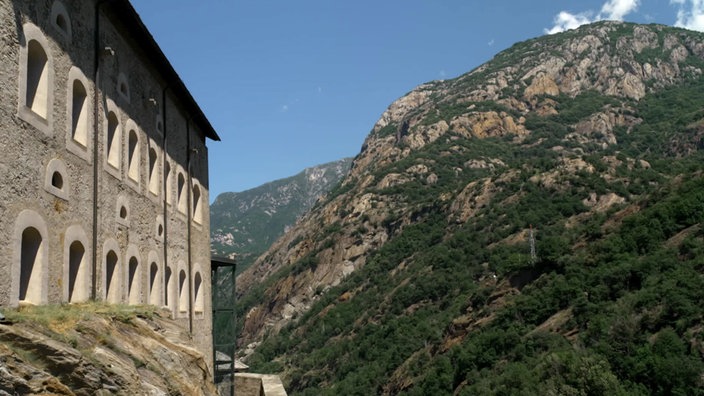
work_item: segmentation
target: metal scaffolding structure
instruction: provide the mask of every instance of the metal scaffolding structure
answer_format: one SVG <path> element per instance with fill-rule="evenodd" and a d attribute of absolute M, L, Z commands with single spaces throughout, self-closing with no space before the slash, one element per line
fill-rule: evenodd
<path fill-rule="evenodd" d="M 234 396 L 235 389 L 234 380 L 235 369 L 236 329 L 236 314 L 235 310 L 236 296 L 236 264 L 234 260 L 220 257 L 212 257 L 211 262 L 212 302 L 213 334 L 213 355 L 214 381 L 221 391 L 221 395 L 227 395 L 221 390 L 229 388 L 229 395 Z"/>

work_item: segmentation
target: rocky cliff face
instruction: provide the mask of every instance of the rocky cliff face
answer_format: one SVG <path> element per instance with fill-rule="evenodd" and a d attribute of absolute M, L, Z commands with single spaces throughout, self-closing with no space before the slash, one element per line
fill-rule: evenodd
<path fill-rule="evenodd" d="M 206 360 L 194 347 L 189 335 L 157 311 L 86 304 L 67 307 L 46 307 L 28 308 L 21 312 L 5 312 L 9 320 L 0 324 L 0 395 L 20 395 L 40 394 L 63 395 L 175 395 L 217 395 Z"/>
<path fill-rule="evenodd" d="M 308 168 L 291 177 L 274 181 L 246 191 L 225 193 L 219 195 L 211 206 L 211 246 L 214 254 L 238 259 L 238 270 L 247 267 L 306 212 L 314 205 L 317 200 L 337 184 L 348 174 L 352 161 L 350 157 L 341 160 Z"/>
<path fill-rule="evenodd" d="M 501 186 L 520 177 L 520 168 L 512 170 L 500 157 L 472 152 L 472 142 L 489 139 L 503 139 L 528 151 L 547 139 L 531 140 L 534 131 L 542 127 L 539 117 L 551 117 L 569 129 L 550 149 L 557 165 L 545 170 L 535 169 L 530 182 L 546 188 L 570 188 L 565 176 L 580 172 L 595 173 L 594 166 L 583 159 L 584 154 L 618 145 L 617 132 L 627 133 L 643 121 L 636 114 L 635 105 L 647 95 L 702 75 L 704 44 L 701 34 L 655 25 L 644 26 L 612 22 L 603 22 L 564 33 L 521 42 L 498 54 L 493 60 L 456 79 L 423 84 L 390 105 L 374 126 L 341 186 L 330 193 L 325 201 L 302 219 L 280 239 L 247 271 L 238 278 L 238 287 L 246 308 L 241 341 L 244 346 L 261 340 L 264 334 L 277 331 L 310 308 L 325 292 L 365 265 L 369 257 L 422 215 L 424 204 L 397 192 L 412 188 L 432 190 L 434 185 L 452 178 L 467 180 L 453 189 L 440 189 L 434 203 L 446 208 L 445 216 L 458 224 L 465 222 L 506 192 Z M 588 202 L 592 212 L 603 212 L 614 204 L 627 202 L 629 198 L 611 193 L 604 195 L 589 195 Z M 598 105 L 583 117 L 575 115 L 581 109 L 567 108 L 566 100 L 596 97 Z M 468 158 L 450 166 L 437 160 L 423 160 L 424 153 L 443 142 L 439 158 Z M 608 168 L 603 177 L 609 180 L 618 179 L 616 169 L 624 161 L 614 156 L 604 156 L 602 166 Z M 257 287 L 257 300 L 246 300 Z M 483 176 L 465 179 L 474 173 Z M 648 167 L 647 160 L 637 166 Z M 639 162 L 629 158 L 630 165 Z"/>

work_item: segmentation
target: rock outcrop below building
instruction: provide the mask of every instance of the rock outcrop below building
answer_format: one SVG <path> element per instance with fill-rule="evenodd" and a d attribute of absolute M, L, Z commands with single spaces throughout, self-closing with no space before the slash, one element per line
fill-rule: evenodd
<path fill-rule="evenodd" d="M 212 357 L 205 356 L 197 350 L 193 338 L 162 311 L 152 308 L 80 304 L 81 305 L 31 307 L 5 313 L 8 320 L 0 324 L 0 395 L 33 394 L 68 395 L 218 395 L 206 362 Z"/>

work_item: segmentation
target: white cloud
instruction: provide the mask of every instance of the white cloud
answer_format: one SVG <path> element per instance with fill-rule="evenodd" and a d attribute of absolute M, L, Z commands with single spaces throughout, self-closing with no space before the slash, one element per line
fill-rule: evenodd
<path fill-rule="evenodd" d="M 704 0 L 670 0 L 670 3 L 678 6 L 677 19 L 674 26 L 676 26 L 699 31 L 704 31 Z"/>
<path fill-rule="evenodd" d="M 554 19 L 554 26 L 550 29 L 545 29 L 545 33 L 550 34 L 558 33 L 567 30 L 576 28 L 582 25 L 590 23 L 591 21 L 588 14 L 573 14 L 565 11 L 561 11 Z"/>
<path fill-rule="evenodd" d="M 282 112 L 287 112 L 289 110 L 289 106 L 286 104 L 282 106 L 281 109 Z"/>
<path fill-rule="evenodd" d="M 598 19 L 615 20 L 623 21 L 624 16 L 636 10 L 639 6 L 640 0 L 610 0 L 602 6 L 601 12 L 597 17 Z"/>
<path fill-rule="evenodd" d="M 576 28 L 582 25 L 602 20 L 622 20 L 627 15 L 635 11 L 640 4 L 640 0 L 608 0 L 602 7 L 599 13 L 592 18 L 593 13 L 590 11 L 579 13 L 572 13 L 565 11 L 561 11 L 554 19 L 554 26 L 549 29 L 545 29 L 545 33 L 550 34 L 558 33 L 567 30 Z M 690 1 L 704 2 L 704 0 L 692 0 Z M 674 1 L 687 1 L 685 0 L 671 0 Z"/>
<path fill-rule="evenodd" d="M 486 44 L 489 46 L 493 46 L 495 44 L 495 40 L 493 38 Z"/>

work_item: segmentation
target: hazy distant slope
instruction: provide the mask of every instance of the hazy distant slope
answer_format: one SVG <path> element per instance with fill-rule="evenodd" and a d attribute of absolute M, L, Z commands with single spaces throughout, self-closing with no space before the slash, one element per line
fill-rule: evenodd
<path fill-rule="evenodd" d="M 245 268 L 270 246 L 286 229 L 294 224 L 297 219 L 313 206 L 317 199 L 336 185 L 348 172 L 352 161 L 351 157 L 308 168 L 294 176 L 270 182 L 258 187 L 241 192 L 231 192 L 220 194 L 211 206 L 211 248 L 214 254 L 232 257 L 236 256 L 241 269 Z"/>

